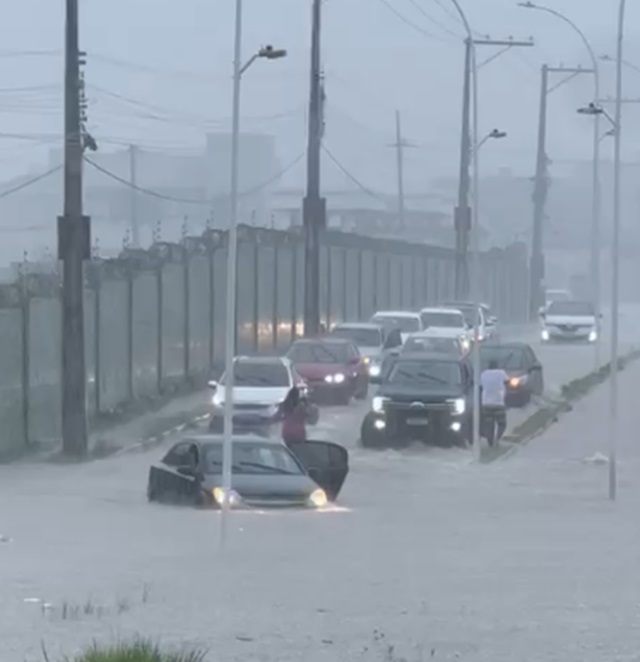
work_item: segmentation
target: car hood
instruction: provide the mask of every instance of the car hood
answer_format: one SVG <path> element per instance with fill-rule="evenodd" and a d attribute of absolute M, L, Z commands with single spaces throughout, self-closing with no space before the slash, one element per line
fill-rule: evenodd
<path fill-rule="evenodd" d="M 347 368 L 344 364 L 336 363 L 320 363 L 316 364 L 300 363 L 295 365 L 296 370 L 303 379 L 322 379 L 328 375 L 332 375 L 341 372 L 346 374 Z"/>
<path fill-rule="evenodd" d="M 448 399 L 458 398 L 463 396 L 462 388 L 455 388 L 450 386 L 446 386 L 428 391 L 417 389 L 412 386 L 403 386 L 384 384 L 378 391 L 377 395 L 383 397 L 389 398 L 399 402 L 412 402 L 417 401 L 426 403 L 435 402 L 441 402 Z"/>
<path fill-rule="evenodd" d="M 264 405 L 278 405 L 286 398 L 289 388 L 287 387 L 233 387 L 233 394 L 234 403 Z M 216 392 L 222 402 L 225 400 L 226 390 L 224 386 L 219 386 Z"/>
<path fill-rule="evenodd" d="M 546 314 L 545 323 L 549 325 L 567 325 L 580 326 L 595 325 L 595 316 L 591 315 L 554 315 Z"/>
<path fill-rule="evenodd" d="M 317 485 L 307 474 L 290 475 L 270 473 L 262 473 L 258 474 L 233 474 L 231 483 L 232 487 L 242 498 L 249 499 L 258 497 L 279 499 L 296 498 L 307 498 L 314 490 L 319 489 Z M 207 490 L 212 490 L 216 487 L 222 487 L 222 476 L 218 474 L 206 475 L 202 487 Z"/>

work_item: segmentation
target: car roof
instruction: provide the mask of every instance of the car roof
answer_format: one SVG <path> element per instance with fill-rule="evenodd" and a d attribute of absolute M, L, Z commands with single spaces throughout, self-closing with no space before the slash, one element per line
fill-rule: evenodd
<path fill-rule="evenodd" d="M 345 322 L 336 324 L 331 330 L 340 328 L 351 329 L 367 329 L 381 331 L 382 327 L 378 324 L 369 322 Z"/>
<path fill-rule="evenodd" d="M 440 362 L 446 362 L 459 363 L 460 359 L 457 355 L 434 352 L 401 352 L 398 357 L 398 360 L 404 362 L 418 361 L 423 362 L 427 361 Z"/>
<path fill-rule="evenodd" d="M 275 364 L 279 363 L 288 365 L 290 362 L 288 358 L 279 356 L 273 357 L 255 356 L 251 356 L 242 355 L 234 357 L 234 361 L 244 363 L 271 364 Z"/>
<path fill-rule="evenodd" d="M 387 310 L 383 311 L 377 311 L 371 318 L 379 316 L 382 317 L 388 316 L 391 317 L 391 316 L 398 317 L 419 317 L 419 313 L 412 311 L 400 311 Z"/>
<path fill-rule="evenodd" d="M 452 307 L 428 307 L 423 309 L 419 312 L 424 313 L 434 312 L 443 313 L 462 314 L 460 310 L 456 308 Z"/>
<path fill-rule="evenodd" d="M 353 344 L 351 340 L 343 338 L 333 337 L 329 335 L 322 336 L 311 338 L 301 338 L 296 340 L 293 344 L 334 344 L 336 345 Z"/>
<path fill-rule="evenodd" d="M 447 306 L 455 309 L 459 307 L 463 307 L 467 308 L 472 307 L 482 307 L 482 304 L 471 302 L 466 302 L 462 301 L 458 302 L 454 301 L 450 301 L 445 304 Z"/>
<path fill-rule="evenodd" d="M 442 329 L 438 329 L 432 327 L 421 331 L 412 333 L 408 339 L 416 338 L 449 340 L 457 341 L 460 338 L 452 336 L 445 336 L 441 335 Z"/>
<path fill-rule="evenodd" d="M 233 444 L 238 444 L 262 442 L 280 446 L 284 446 L 284 442 L 280 439 L 275 437 L 265 437 L 254 434 L 241 434 L 243 435 L 234 434 L 232 438 Z M 200 434 L 198 435 L 191 435 L 182 439 L 178 443 L 194 443 L 204 445 L 211 443 L 223 443 L 224 439 L 224 435 L 208 434 Z"/>

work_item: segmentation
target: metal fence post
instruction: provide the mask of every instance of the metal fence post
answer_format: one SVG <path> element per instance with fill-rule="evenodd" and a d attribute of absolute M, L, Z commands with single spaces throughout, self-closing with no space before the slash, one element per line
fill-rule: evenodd
<path fill-rule="evenodd" d="M 127 384 L 129 400 L 133 400 L 136 396 L 134 382 L 134 361 L 135 357 L 134 352 L 134 307 L 135 303 L 134 296 L 134 273 L 133 260 L 129 258 L 126 262 L 127 296 Z"/>
<path fill-rule="evenodd" d="M 278 318 L 279 298 L 279 236 L 272 234 L 274 248 L 273 253 L 274 262 L 273 275 L 272 327 L 272 349 L 274 353 L 277 353 L 278 343 L 278 338 L 279 322 Z"/>
<path fill-rule="evenodd" d="M 22 345 L 21 368 L 22 414 L 24 443 L 25 447 L 31 446 L 30 429 L 30 354 L 29 350 L 30 306 L 30 294 L 28 284 L 28 274 L 21 272 L 20 295 L 21 321 L 21 341 Z"/>
<path fill-rule="evenodd" d="M 102 342 L 101 323 L 101 297 L 102 271 L 100 263 L 96 261 L 92 261 L 89 266 L 90 281 L 89 282 L 95 294 L 94 305 L 94 377 L 95 381 L 94 392 L 94 400 L 95 414 L 99 415 L 101 411 L 101 371 L 101 346 Z"/>
<path fill-rule="evenodd" d="M 181 245 L 182 251 L 183 273 L 184 318 L 183 323 L 183 340 L 184 344 L 183 353 L 183 361 L 184 379 L 185 383 L 189 382 L 191 371 L 191 359 L 190 355 L 191 333 L 190 315 L 191 313 L 190 290 L 191 285 L 190 262 L 190 254 L 185 239 Z"/>
<path fill-rule="evenodd" d="M 158 256 L 156 268 L 157 300 L 157 391 L 160 396 L 163 392 L 163 387 L 164 359 L 163 355 L 164 343 L 164 325 L 163 302 L 163 260 Z"/>
<path fill-rule="evenodd" d="M 357 269 L 358 273 L 357 284 L 357 315 L 359 320 L 361 320 L 363 316 L 363 304 L 362 300 L 363 296 L 362 289 L 362 285 L 363 255 L 363 250 L 359 248 L 357 256 L 358 267 Z"/>

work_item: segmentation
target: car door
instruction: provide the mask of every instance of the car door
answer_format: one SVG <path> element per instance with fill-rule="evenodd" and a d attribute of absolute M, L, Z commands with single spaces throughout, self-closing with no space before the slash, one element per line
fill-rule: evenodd
<path fill-rule="evenodd" d="M 349 455 L 347 450 L 340 445 L 329 442 L 310 440 L 312 441 L 289 442 L 288 447 L 302 465 L 307 473 L 326 493 L 329 500 L 334 501 L 339 494 L 349 472 Z"/>
<path fill-rule="evenodd" d="M 162 461 L 162 465 L 167 468 L 162 471 L 159 477 L 160 481 L 159 488 L 163 498 L 180 502 L 188 501 L 192 503 L 198 493 L 199 487 L 198 473 L 199 461 L 199 452 L 196 443 L 184 441 L 177 444 L 170 450 Z"/>
<path fill-rule="evenodd" d="M 537 395 L 541 395 L 544 391 L 544 386 L 543 367 L 532 348 L 528 347 L 526 351 L 527 361 L 530 365 L 530 378 L 532 381 L 532 392 Z"/>

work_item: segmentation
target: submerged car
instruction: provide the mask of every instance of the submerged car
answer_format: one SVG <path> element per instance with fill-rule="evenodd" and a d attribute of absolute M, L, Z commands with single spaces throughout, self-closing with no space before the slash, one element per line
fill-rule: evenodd
<path fill-rule="evenodd" d="M 404 344 L 401 350 L 401 355 L 423 353 L 438 353 L 451 354 L 457 357 L 465 356 L 469 350 L 469 345 L 466 338 L 448 334 L 444 336 L 440 334 L 440 329 L 427 329 L 427 330 L 411 335 Z"/>
<path fill-rule="evenodd" d="M 482 346 L 480 352 L 481 370 L 488 368 L 490 361 L 496 360 L 499 368 L 504 370 L 509 377 L 506 395 L 506 406 L 511 407 L 524 407 L 531 401 L 532 396 L 542 395 L 544 388 L 543 368 L 533 349 L 528 344 L 515 342 L 513 343 L 490 343 Z"/>
<path fill-rule="evenodd" d="M 400 331 L 402 342 L 412 333 L 418 332 L 424 329 L 421 317 L 419 313 L 407 311 L 378 311 L 371 317 L 370 322 L 381 326 L 388 332 L 395 330 Z"/>
<path fill-rule="evenodd" d="M 307 508 L 320 508 L 335 500 L 340 492 L 349 471 L 349 459 L 347 449 L 329 442 L 309 441 L 286 445 L 280 441 L 273 441 L 254 436 L 234 436 L 232 443 L 231 491 L 224 490 L 222 476 L 223 454 L 223 439 L 219 436 L 207 435 L 186 438 L 174 445 L 158 463 L 149 469 L 147 492 L 149 501 L 183 504 L 219 508 L 228 500 L 229 506 L 236 508 L 294 507 Z"/>
<path fill-rule="evenodd" d="M 372 411 L 365 416 L 361 429 L 361 442 L 364 447 L 402 447 L 415 440 L 440 445 L 462 445 L 468 440 L 471 418 L 472 392 L 472 378 L 468 363 L 456 356 L 441 354 L 401 354 L 394 361 L 372 402 Z"/>
<path fill-rule="evenodd" d="M 304 339 L 296 341 L 288 351 L 287 356 L 295 368 L 296 372 L 305 380 L 311 396 L 317 399 L 327 398 L 342 404 L 348 404 L 352 398 L 365 399 L 368 393 L 369 373 L 367 365 L 356 346 L 346 339 L 326 337 L 319 339 Z"/>
<path fill-rule="evenodd" d="M 290 389 L 295 385 L 304 393 L 307 385 L 288 359 L 280 357 L 235 357 L 234 362 L 233 415 L 233 427 L 236 432 L 260 431 L 266 434 L 271 426 L 279 420 L 281 405 Z M 209 386 L 213 392 L 212 403 L 212 413 L 209 426 L 211 432 L 222 433 L 224 424 L 224 406 L 227 394 L 225 385 L 226 375 L 223 374 L 219 382 L 210 381 Z"/>
<path fill-rule="evenodd" d="M 540 337 L 543 343 L 556 341 L 593 343 L 597 340 L 599 321 L 592 304 L 588 302 L 572 301 L 553 301 L 540 315 L 542 325 Z"/>

